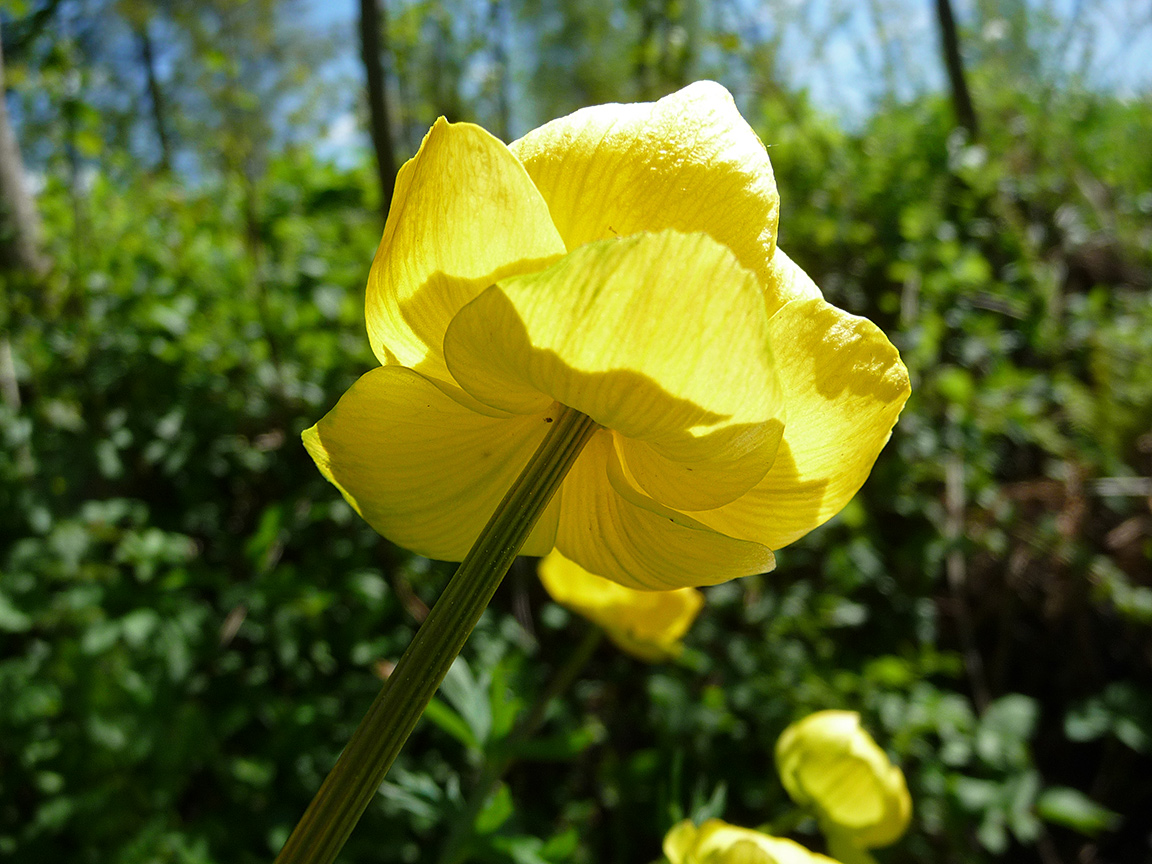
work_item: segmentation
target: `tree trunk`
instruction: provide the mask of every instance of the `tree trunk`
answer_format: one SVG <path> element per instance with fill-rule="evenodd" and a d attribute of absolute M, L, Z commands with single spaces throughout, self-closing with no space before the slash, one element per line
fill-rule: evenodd
<path fill-rule="evenodd" d="M 941 46 L 950 84 L 954 109 L 958 124 L 968 131 L 970 139 L 976 139 L 978 132 L 977 119 L 968 87 L 959 45 L 959 39 L 950 0 L 936 0 L 936 9 L 941 38 Z"/>
<path fill-rule="evenodd" d="M 156 72 L 153 45 L 150 35 L 147 21 L 142 21 L 137 28 L 137 38 L 141 62 L 144 67 L 155 129 L 161 150 L 161 170 L 168 171 L 171 166 L 171 149 L 165 117 L 165 104 Z"/>
<path fill-rule="evenodd" d="M 49 262 L 41 250 L 41 224 L 35 203 L 26 186 L 23 164 L 16 137 L 7 112 L 3 60 L 3 48 L 0 44 L 0 305 L 0 401 L 15 413 L 22 407 L 12 342 L 7 329 L 11 325 L 9 305 L 15 282 L 36 282 L 47 272 Z M 15 450 L 17 476 L 28 477 L 35 471 L 30 441 L 24 441 Z M 18 280 L 9 279 L 9 274 L 17 276 Z"/>
<path fill-rule="evenodd" d="M 23 164 L 15 134 L 10 122 L 6 107 L 2 47 L 0 45 L 0 270 L 14 270 L 36 275 L 42 274 L 49 264 L 42 254 L 40 244 L 41 225 L 35 203 L 26 186 Z"/>
<path fill-rule="evenodd" d="M 396 178 L 396 171 L 387 101 L 384 66 L 382 60 L 382 17 L 380 4 L 385 0 L 360 0 L 360 29 L 362 56 L 365 69 L 370 116 L 371 133 L 376 157 L 381 194 L 381 207 L 385 220 L 390 207 Z"/>

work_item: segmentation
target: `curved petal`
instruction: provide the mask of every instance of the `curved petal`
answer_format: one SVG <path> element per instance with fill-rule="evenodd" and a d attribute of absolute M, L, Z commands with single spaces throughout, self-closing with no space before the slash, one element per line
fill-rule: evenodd
<path fill-rule="evenodd" d="M 673 826 L 663 840 L 663 851 L 670 864 L 688 864 L 693 853 L 698 829 L 691 820 L 685 819 Z"/>
<path fill-rule="evenodd" d="M 599 430 L 592 438 L 560 488 L 561 511 L 555 544 L 561 553 L 584 568 L 628 587 L 644 590 L 660 590 L 713 584 L 773 569 L 774 557 L 767 547 L 722 535 L 675 511 L 664 508 L 631 489 L 621 475 L 609 430 Z"/>
<path fill-rule="evenodd" d="M 765 288 L 766 303 L 770 319 L 785 305 L 795 300 L 824 299 L 821 290 L 802 268 L 801 268 L 777 246 L 769 266 L 769 279 Z"/>
<path fill-rule="evenodd" d="M 779 199 L 769 158 L 763 144 L 739 113 L 729 92 L 719 84 L 699 81 L 654 103 L 600 105 L 586 108 L 542 126 L 510 145 L 547 202 L 554 222 L 569 250 L 594 240 L 668 228 L 686 232 L 704 232 L 732 250 L 741 264 L 767 285 L 777 230 Z"/>
<path fill-rule="evenodd" d="M 539 579 L 554 601 L 576 612 L 603 628 L 611 640 L 624 651 L 642 660 L 654 662 L 677 656 L 682 648 L 681 640 L 703 607 L 704 596 L 694 588 L 665 591 L 637 591 L 591 573 L 554 550 L 538 564 Z"/>
<path fill-rule="evenodd" d="M 751 829 L 735 826 L 717 819 L 708 819 L 693 834 L 677 825 L 678 834 L 671 844 L 665 839 L 665 848 L 677 852 L 684 850 L 683 857 L 668 859 L 675 864 L 839 864 L 832 859 L 811 851 L 792 840 L 773 836 Z"/>
<path fill-rule="evenodd" d="M 783 440 L 770 471 L 759 484 L 737 501 L 714 510 L 693 514 L 699 521 L 719 531 L 779 549 L 837 514 L 859 489 L 886 442 L 910 391 L 908 374 L 895 349 L 875 324 L 847 313 L 819 299 L 792 301 L 769 322 L 777 369 L 788 404 L 788 417 Z"/>
<path fill-rule="evenodd" d="M 773 366 L 761 290 L 752 275 L 737 264 L 730 252 L 705 235 L 669 231 L 587 244 L 539 273 L 507 279 L 485 291 L 456 315 L 445 338 L 445 359 L 457 383 L 474 398 L 495 408 L 518 413 L 538 412 L 555 400 L 572 407 L 622 435 L 621 452 L 639 486 L 665 505 L 694 510 L 730 503 L 761 480 L 771 464 L 782 432 L 783 402 Z"/>
<path fill-rule="evenodd" d="M 469 411 L 422 376 L 402 366 L 380 367 L 362 376 L 323 419 L 303 433 L 304 444 L 322 472 L 372 527 L 395 543 L 432 559 L 461 561 L 547 431 L 545 414 L 498 419 Z M 527 555 L 545 555 L 553 546 L 560 502 L 554 498 L 522 550 Z"/>
<path fill-rule="evenodd" d="M 860 723 L 860 715 L 853 711 L 827 710 L 812 714 L 789 726 L 778 739 L 775 755 L 780 778 L 790 797 L 799 804 L 815 810 L 825 833 L 831 838 L 834 832 L 857 847 L 870 848 L 888 845 L 896 841 L 907 829 L 911 814 L 911 801 L 903 774 Z"/>
<path fill-rule="evenodd" d="M 524 170 L 504 144 L 475 124 L 448 124 L 442 117 L 432 126 L 417 154 L 400 169 L 386 226 L 369 275 L 366 298 L 367 326 L 372 348 L 381 363 L 410 366 L 437 378 L 446 378 L 441 356 L 442 339 L 449 322 L 458 309 L 499 278 L 540 269 L 564 252 L 563 243 L 552 224 L 547 207 Z"/>

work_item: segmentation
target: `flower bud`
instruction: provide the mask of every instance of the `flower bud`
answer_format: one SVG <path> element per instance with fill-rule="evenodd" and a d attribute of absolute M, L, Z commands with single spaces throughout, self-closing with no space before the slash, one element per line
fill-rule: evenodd
<path fill-rule="evenodd" d="M 907 829 L 911 813 L 911 801 L 903 774 L 863 728 L 857 712 L 829 710 L 815 713 L 788 727 L 777 741 L 776 763 L 784 787 L 795 802 L 814 811 L 825 834 L 835 834 L 860 848 L 876 848 L 894 843 Z"/>
<path fill-rule="evenodd" d="M 734 826 L 717 819 L 710 819 L 697 828 L 690 820 L 682 821 L 671 829 L 665 838 L 663 846 L 664 853 L 670 864 L 836 864 L 835 860 L 810 851 L 792 840 L 774 837 L 754 830 Z"/>
<path fill-rule="evenodd" d="M 602 628 L 606 634 L 620 649 L 645 662 L 657 662 L 677 657 L 682 649 L 681 639 L 694 621 L 703 605 L 703 594 L 692 588 L 663 591 L 637 591 L 591 573 L 554 551 L 540 561 L 538 571 L 542 584 L 556 602 L 580 614 Z"/>

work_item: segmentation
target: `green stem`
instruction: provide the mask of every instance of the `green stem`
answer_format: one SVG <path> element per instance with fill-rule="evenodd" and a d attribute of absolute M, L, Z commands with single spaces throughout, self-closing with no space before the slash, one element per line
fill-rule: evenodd
<path fill-rule="evenodd" d="M 391 766 L 531 531 L 597 426 L 589 417 L 558 403 L 548 415 L 551 425 L 546 436 L 496 510 L 428 616 L 277 857 L 276 864 L 332 864 Z"/>
<path fill-rule="evenodd" d="M 438 860 L 439 864 L 458 864 L 466 855 L 468 842 L 472 837 L 475 820 L 499 782 L 515 762 L 518 747 L 532 737 L 544 722 L 551 703 L 571 687 L 601 641 L 603 633 L 600 627 L 589 624 L 580 643 L 529 710 L 518 722 L 506 738 L 499 742 L 497 752 L 488 756 L 482 773 L 476 782 L 461 814 L 456 818 Z"/>

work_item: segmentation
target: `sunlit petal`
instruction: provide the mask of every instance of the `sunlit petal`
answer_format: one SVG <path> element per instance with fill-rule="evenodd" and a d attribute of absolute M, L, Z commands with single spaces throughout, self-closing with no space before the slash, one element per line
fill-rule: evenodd
<path fill-rule="evenodd" d="M 666 858 L 673 864 L 684 864 L 690 860 L 698 830 L 697 826 L 690 820 L 683 820 L 671 828 L 663 840 L 663 851 Z"/>
<path fill-rule="evenodd" d="M 770 471 L 756 487 L 735 502 L 717 509 L 693 514 L 700 522 L 732 536 L 753 540 L 775 549 L 787 545 L 839 512 L 865 481 L 909 394 L 908 374 L 894 347 L 872 322 L 848 314 L 818 299 L 791 302 L 771 319 L 770 328 L 778 373 L 789 406 L 783 440 Z"/>
<path fill-rule="evenodd" d="M 450 124 L 440 118 L 428 133 L 418 153 L 401 168 L 385 230 L 370 272 L 366 298 L 366 317 L 371 346 L 381 363 L 406 365 L 438 378 L 446 377 L 441 354 L 442 339 L 449 322 L 457 310 L 498 278 L 540 269 L 564 252 L 564 246 L 549 217 L 547 207 L 524 170 L 504 144 L 475 124 Z"/>
<path fill-rule="evenodd" d="M 778 246 L 769 265 L 770 276 L 766 288 L 766 293 L 769 316 L 775 315 L 782 306 L 794 300 L 823 299 L 823 295 L 819 288 L 807 273 L 801 268 Z"/>
<path fill-rule="evenodd" d="M 730 252 L 705 235 L 667 231 L 586 245 L 540 273 L 503 280 L 462 309 L 451 324 L 444 345 L 449 370 L 467 393 L 492 407 L 514 412 L 538 412 L 555 400 L 575 408 L 620 434 L 621 453 L 637 485 L 665 505 L 693 511 L 730 502 L 759 482 L 772 463 L 784 420 L 783 399 L 775 375 L 761 290 L 753 275 L 738 265 Z"/>
<path fill-rule="evenodd" d="M 676 511 L 669 510 L 632 489 L 622 475 L 609 430 L 600 430 L 588 444 L 560 489 L 561 513 L 555 545 L 566 556 L 585 569 L 639 590 L 659 590 L 719 583 L 740 576 L 772 570 L 775 562 L 771 550 L 761 545 L 725 536 Z"/>
<path fill-rule="evenodd" d="M 834 860 L 809 850 L 792 840 L 773 836 L 751 829 L 735 826 L 717 819 L 710 819 L 697 827 L 689 820 L 685 820 L 673 827 L 664 839 L 663 851 L 670 864 L 838 864 Z"/>
<path fill-rule="evenodd" d="M 324 475 L 337 486 L 351 505 L 379 532 L 400 545 L 433 559 L 461 560 L 547 431 L 546 414 L 497 419 L 468 410 L 420 375 L 404 367 L 381 367 L 362 376 L 342 397 L 336 407 L 304 434 L 304 443 Z M 553 547 L 559 504 L 554 499 L 531 534 L 523 554 L 543 555 Z"/>
<path fill-rule="evenodd" d="M 672 228 L 684 232 L 705 232 L 733 251 L 740 263 L 767 285 L 776 235 L 779 201 L 770 161 L 762 143 L 738 111 L 728 91 L 714 82 L 697 82 L 654 103 L 601 105 L 584 109 L 544 125 L 510 145 L 538 187 L 569 250 L 601 238 Z"/>
<path fill-rule="evenodd" d="M 776 746 L 776 762 L 782 783 L 795 802 L 816 812 L 824 831 L 836 833 L 855 846 L 871 848 L 893 844 L 907 829 L 911 815 L 911 800 L 903 773 L 861 725 L 859 714 L 851 711 L 827 710 L 814 713 L 791 725 L 781 735 Z"/>

